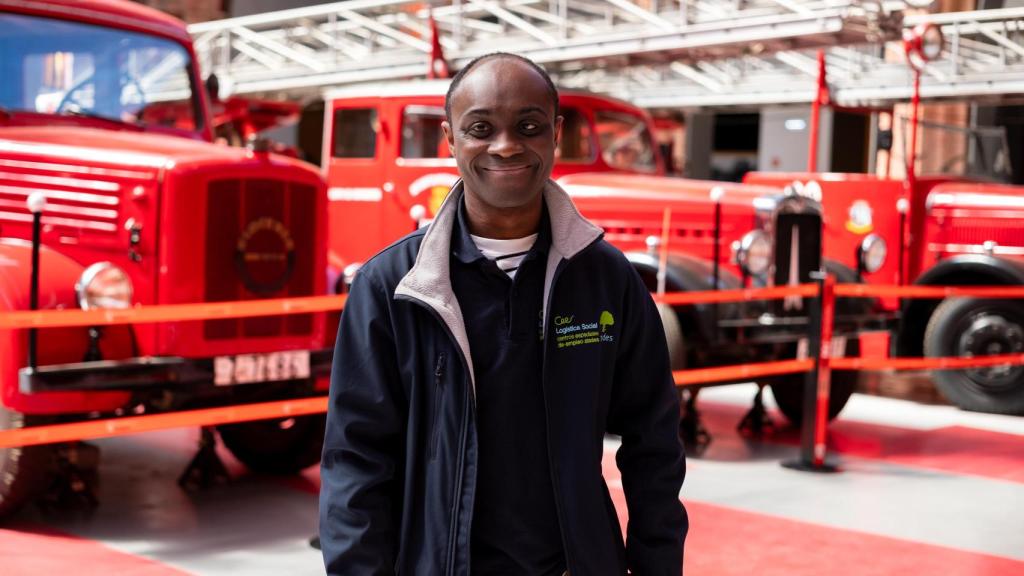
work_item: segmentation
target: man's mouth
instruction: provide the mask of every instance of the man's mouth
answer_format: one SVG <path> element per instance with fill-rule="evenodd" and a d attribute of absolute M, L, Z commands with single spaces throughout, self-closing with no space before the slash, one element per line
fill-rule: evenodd
<path fill-rule="evenodd" d="M 530 170 L 532 167 L 526 164 L 520 164 L 518 165 L 513 165 L 493 166 L 483 167 L 483 171 L 491 172 L 503 175 L 509 175 Z"/>

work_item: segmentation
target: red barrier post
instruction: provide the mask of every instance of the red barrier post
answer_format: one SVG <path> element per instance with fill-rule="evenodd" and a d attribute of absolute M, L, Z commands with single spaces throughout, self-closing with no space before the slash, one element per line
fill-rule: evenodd
<path fill-rule="evenodd" d="M 815 468 L 825 467 L 827 429 L 830 400 L 831 366 L 831 358 L 833 339 L 835 304 L 835 277 L 827 274 L 822 284 L 821 297 L 821 330 L 820 349 L 817 357 L 818 361 L 815 415 L 813 459 L 813 464 Z"/>
<path fill-rule="evenodd" d="M 831 375 L 831 359 L 835 306 L 835 277 L 823 273 L 820 282 L 819 296 L 813 300 L 809 316 L 808 353 L 812 356 L 813 366 L 807 375 L 804 385 L 804 398 L 800 456 L 797 460 L 782 462 L 784 467 L 802 471 L 821 472 L 837 472 L 838 468 L 825 462 L 827 447 L 827 428 L 829 407 Z"/>

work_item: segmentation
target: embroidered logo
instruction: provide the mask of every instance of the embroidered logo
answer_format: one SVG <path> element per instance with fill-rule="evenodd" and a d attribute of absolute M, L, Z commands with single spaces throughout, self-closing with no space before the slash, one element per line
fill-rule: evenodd
<path fill-rule="evenodd" d="M 613 315 L 608 311 L 602 311 L 597 320 L 592 322 L 576 322 L 576 315 L 556 315 L 553 320 L 555 330 L 557 349 L 568 348 L 583 345 L 609 342 L 614 342 L 615 338 L 608 329 L 615 324 Z"/>

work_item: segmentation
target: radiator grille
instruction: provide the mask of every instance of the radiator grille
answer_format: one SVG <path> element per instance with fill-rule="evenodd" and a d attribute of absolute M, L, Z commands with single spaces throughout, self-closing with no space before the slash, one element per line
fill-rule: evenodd
<path fill-rule="evenodd" d="M 315 218 L 315 187 L 275 180 L 261 179 L 239 180 L 216 180 L 209 185 L 206 202 L 208 219 L 206 229 L 205 297 L 208 302 L 306 296 L 312 295 L 316 271 L 313 267 Z M 204 336 L 209 340 L 304 335 L 311 333 L 313 325 L 312 314 L 204 321 Z"/>
<path fill-rule="evenodd" d="M 822 222 L 820 214 L 812 212 L 793 213 L 789 212 L 780 212 L 775 222 L 774 279 L 775 286 L 806 283 L 813 281 L 812 274 L 821 269 L 821 250 Z M 792 314 L 806 309 L 802 300 L 795 299 L 778 300 L 779 312 Z"/>

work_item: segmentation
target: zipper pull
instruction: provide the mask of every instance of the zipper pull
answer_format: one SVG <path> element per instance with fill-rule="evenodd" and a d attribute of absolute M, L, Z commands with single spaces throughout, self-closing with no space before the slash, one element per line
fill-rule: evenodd
<path fill-rule="evenodd" d="M 446 355 L 443 351 L 439 353 L 435 372 L 435 376 L 438 380 L 437 383 L 440 384 L 440 379 L 442 378 L 444 371 L 446 359 Z"/>

